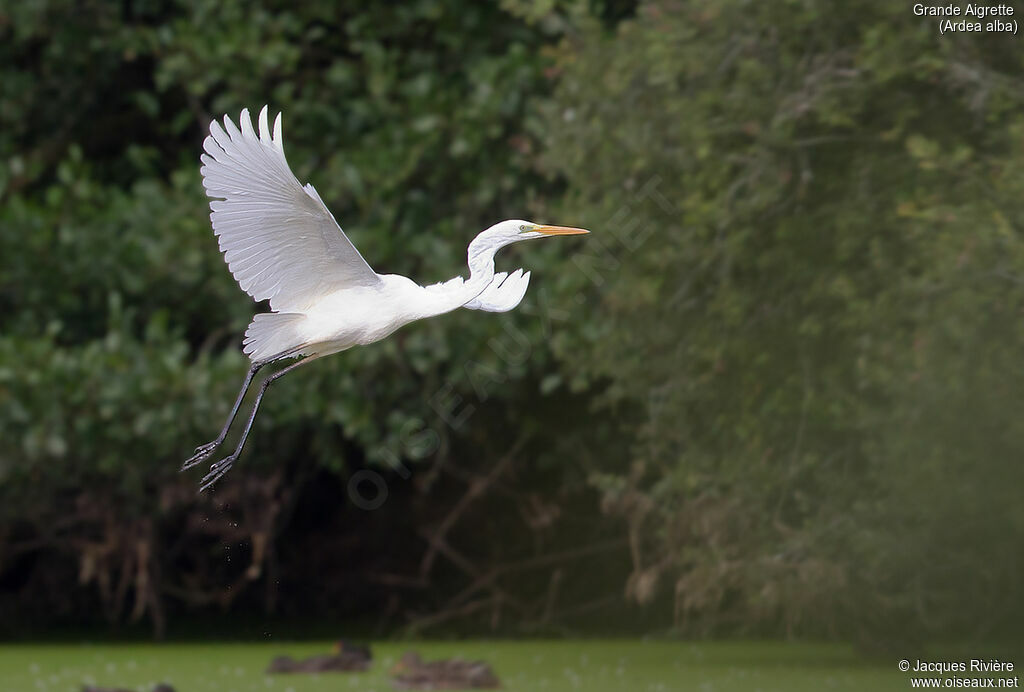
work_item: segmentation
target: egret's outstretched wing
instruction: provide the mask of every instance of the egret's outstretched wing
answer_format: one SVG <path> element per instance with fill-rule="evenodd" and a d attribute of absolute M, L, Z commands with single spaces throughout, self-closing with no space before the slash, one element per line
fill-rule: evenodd
<path fill-rule="evenodd" d="M 259 114 L 259 135 L 255 133 L 247 108 L 240 113 L 240 129 L 225 115 L 223 128 L 215 119 L 205 140 L 201 172 L 210 203 L 212 225 L 231 272 L 241 287 L 256 300 L 268 299 L 274 311 L 302 310 L 321 295 L 346 287 L 378 285 L 381 281 L 346 236 L 311 185 L 302 186 L 289 168 L 283 149 L 280 113 L 275 121 L 272 136 L 268 124 L 265 106 Z"/>
<path fill-rule="evenodd" d="M 484 291 L 474 299 L 464 305 L 465 308 L 492 312 L 505 312 L 513 309 L 521 302 L 527 290 L 530 278 L 530 272 L 518 269 L 510 274 L 503 272 L 497 273 Z"/>

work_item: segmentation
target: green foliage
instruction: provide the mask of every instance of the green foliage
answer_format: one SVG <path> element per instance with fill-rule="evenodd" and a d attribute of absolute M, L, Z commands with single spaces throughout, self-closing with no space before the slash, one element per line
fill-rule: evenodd
<path fill-rule="evenodd" d="M 543 138 L 548 167 L 569 181 L 563 215 L 598 230 L 569 291 L 588 291 L 600 319 L 563 333 L 560 348 L 581 378 L 601 388 L 606 405 L 635 416 L 638 437 L 631 459 L 597 459 L 592 472 L 609 512 L 626 516 L 633 540 L 634 572 L 626 592 L 642 603 L 660 595 L 674 604 L 676 625 L 691 630 L 742 627 L 896 636 L 987 631 L 1010 626 L 1024 611 L 1015 546 L 1024 538 L 1024 521 L 1013 492 L 1024 480 L 1016 452 L 1024 443 L 1021 409 L 1024 288 L 1024 179 L 1019 57 L 1010 40 L 989 36 L 936 41 L 934 28 L 889 2 L 842 8 L 826 3 L 649 3 L 611 37 L 594 21 L 563 45 L 558 91 L 536 130 Z"/>
<path fill-rule="evenodd" d="M 181 577 L 170 548 L 135 554 L 136 546 L 202 538 L 204 528 L 180 524 L 181 507 L 194 516 L 211 501 L 194 497 L 195 475 L 178 475 L 180 461 L 217 432 L 246 369 L 239 342 L 255 307 L 233 282 L 218 252 L 199 175 L 199 154 L 211 117 L 264 105 L 283 112 L 288 159 L 301 180 L 312 182 L 377 271 L 405 273 L 426 284 L 465 272 L 465 245 L 479 231 L 502 218 L 534 216 L 545 180 L 535 172 L 535 145 L 521 127 L 529 100 L 548 90 L 543 47 L 556 41 L 558 28 L 531 27 L 494 5 L 428 0 L 392 5 L 200 2 L 80 3 L 57 1 L 14 4 L 0 13 L 0 439 L 0 573 L 26 579 L 26 591 L 0 598 L 0 611 L 50 599 L 49 614 L 73 609 L 60 578 L 92 579 L 98 563 L 123 572 L 107 616 L 116 619 L 130 580 L 135 585 L 136 615 L 155 608 L 142 589 L 163 575 L 156 597 L 208 603 L 204 589 L 225 589 L 208 576 Z M 454 315 L 410 328 L 374 348 L 354 350 L 282 381 L 268 397 L 244 460 L 250 477 L 297 483 L 324 468 L 343 479 L 353 467 L 442 464 L 460 443 L 472 449 L 466 468 L 485 467 L 522 434 L 533 440 L 546 429 L 525 412 L 542 409 L 538 381 L 551 366 L 537 294 L 524 312 L 508 315 Z M 221 541 L 253 540 L 269 520 L 243 517 L 235 538 L 225 523 Z M 524 260 L 540 279 L 556 262 L 557 252 L 543 249 Z M 450 406 L 473 419 L 456 431 L 447 419 Z M 103 552 L 114 545 L 127 553 L 122 561 Z M 25 564 L 59 574 L 42 580 Z M 512 334 L 527 349 L 505 350 Z M 64 567 L 46 549 L 80 564 Z M 201 561 L 204 548 L 180 548 Z"/>
<path fill-rule="evenodd" d="M 502 606 L 547 632 L 562 606 L 623 627 L 621 600 L 666 606 L 633 610 L 647 627 L 873 637 L 996 633 L 1024 616 L 1018 547 L 1024 537 L 1020 465 L 1024 280 L 1024 125 L 1017 44 L 996 35 L 936 37 L 934 27 L 891 3 L 750 3 L 506 0 L 500 4 L 426 0 L 398 4 L 190 2 L 78 3 L 8 3 L 0 19 L 0 579 L 20 586 L 0 594 L 0 621 L 26 611 L 97 618 L 94 595 L 77 604 L 73 580 L 99 591 L 105 616 L 164 619 L 163 600 L 200 608 L 259 597 L 244 585 L 263 579 L 265 612 L 273 611 L 276 573 L 295 587 L 291 607 L 319 613 L 338 593 L 382 611 L 338 575 L 410 572 L 423 585 L 424 527 L 450 527 L 446 567 L 496 599 L 466 602 L 449 571 L 407 610 L 449 602 L 495 624 Z M 218 499 L 195 499 L 194 476 L 178 476 L 177 464 L 221 425 L 246 366 L 237 345 L 254 308 L 226 271 L 210 229 L 197 160 L 210 118 L 267 102 L 283 116 L 289 161 L 301 180 L 312 182 L 374 267 L 433 283 L 465 270 L 464 243 L 496 219 L 522 217 L 592 228 L 585 242 L 529 244 L 498 263 L 534 270 L 535 282 L 521 310 L 501 316 L 459 312 L 405 329 L 384 342 L 321 361 L 274 386 L 240 470 Z M 370 515 L 333 514 L 322 496 L 362 465 L 389 472 L 399 508 Z M 223 547 L 243 542 L 253 554 L 248 568 L 223 560 Z M 320 503 L 298 507 L 297 493 L 315 484 Z M 363 546 L 360 565 L 330 561 Z M 515 470 L 489 477 L 511 453 Z"/>
<path fill-rule="evenodd" d="M 301 8 L 251 8 L 246 3 L 201 2 L 167 6 L 141 3 L 121 11 L 112 5 L 28 4 L 5 26 L 5 92 L 0 101 L 0 154 L 9 164 L 0 186 L 5 201 L 0 216 L 0 291 L 8 367 L 16 370 L 20 339 L 31 337 L 85 369 L 91 353 L 118 333 L 117 351 L 146 348 L 147 360 L 161 351 L 177 354 L 179 386 L 197 397 L 174 398 L 174 420 L 205 423 L 174 430 L 175 445 L 148 439 L 167 475 L 191 438 L 200 441 L 229 403 L 243 366 L 211 373 L 207 360 L 192 362 L 196 353 L 232 353 L 253 308 L 225 271 L 208 223 L 198 172 L 200 144 L 211 115 L 260 107 L 265 100 L 284 112 L 289 158 L 300 179 L 311 179 L 374 266 L 432 282 L 465 270 L 462 246 L 480 229 L 503 217 L 525 215 L 522 205 L 537 182 L 526 153 L 529 143 L 516 130 L 528 96 L 543 88 L 541 45 L 546 36 L 487 6 L 425 1 L 387 8 L 347 9 L 332 2 L 304 3 Z M 284 384 L 278 401 L 302 400 L 290 410 L 269 400 L 270 418 L 285 424 L 320 410 L 373 453 L 447 380 L 466 381 L 455 367 L 481 351 L 502 328 L 502 320 L 452 320 L 404 333 L 396 343 L 323 366 L 319 396 L 301 396 Z M 93 428 L 82 437 L 66 429 L 55 432 L 72 468 L 99 470 L 84 452 L 91 444 L 127 462 L 131 447 Z M 74 395 L 53 379 L 38 383 L 53 399 L 45 417 L 69 422 Z M 167 379 L 141 367 L 116 379 L 138 380 L 130 388 L 161 390 Z M 410 369 L 403 377 L 390 376 L 403 360 Z M 57 377 L 41 360 L 39 378 Z M 118 464 L 110 463 L 104 472 L 123 478 Z M 27 432 L 11 429 L 16 448 Z M 111 306 L 126 306 L 125 314 L 113 315 Z M 185 414 L 196 405 L 205 414 Z"/>

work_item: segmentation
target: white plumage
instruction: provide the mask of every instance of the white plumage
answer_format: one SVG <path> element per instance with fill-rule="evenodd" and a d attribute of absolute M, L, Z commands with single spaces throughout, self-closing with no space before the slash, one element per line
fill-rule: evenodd
<path fill-rule="evenodd" d="M 526 293 L 531 275 L 529 271 L 524 273 L 522 269 L 518 269 L 510 274 L 503 272 L 496 273 L 489 285 L 475 298 L 466 303 L 463 307 L 490 312 L 503 312 L 511 310 L 521 302 Z"/>
<path fill-rule="evenodd" d="M 291 171 L 284 153 L 280 113 L 270 131 L 266 106 L 259 113 L 257 134 L 247 110 L 241 112 L 238 126 L 226 115 L 222 124 L 213 120 L 201 154 L 203 183 L 209 197 L 213 229 L 230 271 L 242 289 L 256 300 L 269 300 L 272 312 L 256 315 L 245 333 L 244 350 L 253 363 L 227 423 L 216 440 L 200 447 L 182 468 L 188 468 L 209 458 L 223 441 L 254 375 L 264 364 L 284 358 L 307 357 L 264 380 L 237 448 L 231 455 L 213 465 L 202 486 L 208 487 L 226 472 L 241 451 L 265 389 L 275 379 L 303 362 L 355 346 L 381 340 L 408 322 L 463 308 L 500 313 L 512 309 L 522 301 L 530 280 L 530 272 L 494 273 L 494 255 L 501 247 L 518 241 L 549 236 L 587 233 L 584 229 L 543 225 L 521 220 L 502 221 L 481 232 L 468 246 L 470 276 L 424 287 L 401 275 L 377 275 L 342 231 L 312 185 L 302 185 Z"/>
<path fill-rule="evenodd" d="M 307 308 L 325 293 L 351 286 L 377 286 L 381 281 L 348 239 L 311 185 L 302 186 L 291 171 L 284 155 L 280 113 L 275 120 L 273 138 L 268 127 L 265 107 L 259 115 L 260 136 L 254 132 L 248 112 L 243 110 L 240 117 L 241 131 L 228 117 L 224 117 L 224 129 L 216 120 L 211 123 L 210 134 L 204 142 L 205 154 L 201 155 L 203 183 L 211 202 L 211 221 L 229 269 L 243 290 L 257 300 L 269 299 L 273 310 L 285 312 Z"/>

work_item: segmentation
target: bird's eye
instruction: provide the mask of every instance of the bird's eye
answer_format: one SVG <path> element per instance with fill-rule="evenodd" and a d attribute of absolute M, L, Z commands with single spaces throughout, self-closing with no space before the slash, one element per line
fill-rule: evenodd
<path fill-rule="evenodd" d="M 527 225 L 521 225 L 520 224 L 519 229 L 521 233 L 527 232 L 531 230 L 531 227 Z"/>

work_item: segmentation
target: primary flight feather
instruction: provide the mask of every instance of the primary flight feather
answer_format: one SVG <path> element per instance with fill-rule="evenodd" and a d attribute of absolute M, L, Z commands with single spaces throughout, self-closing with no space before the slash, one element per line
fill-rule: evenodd
<path fill-rule="evenodd" d="M 494 273 L 494 255 L 500 248 L 515 242 L 536 238 L 587 233 L 585 229 L 545 225 L 519 220 L 502 221 L 478 234 L 468 246 L 469 279 L 458 278 L 424 287 L 401 275 L 377 275 L 342 230 L 311 184 L 303 186 L 291 171 L 284 153 L 280 113 L 270 130 L 266 106 L 259 113 L 257 134 L 247 109 L 241 111 L 238 127 L 229 117 L 211 123 L 201 156 L 203 183 L 209 197 L 213 229 L 229 269 L 241 288 L 256 300 L 269 300 L 272 312 L 255 315 L 246 332 L 243 346 L 252 363 L 226 422 L 216 439 L 197 448 L 181 470 L 206 462 L 222 444 L 254 377 L 264 365 L 287 358 L 302 358 L 266 378 L 261 385 L 235 450 L 211 466 L 200 487 L 207 490 L 230 469 L 242 450 L 267 387 L 279 377 L 312 359 L 385 338 L 406 323 L 461 308 L 493 312 L 509 311 L 520 303 L 529 285 L 530 272 Z"/>

